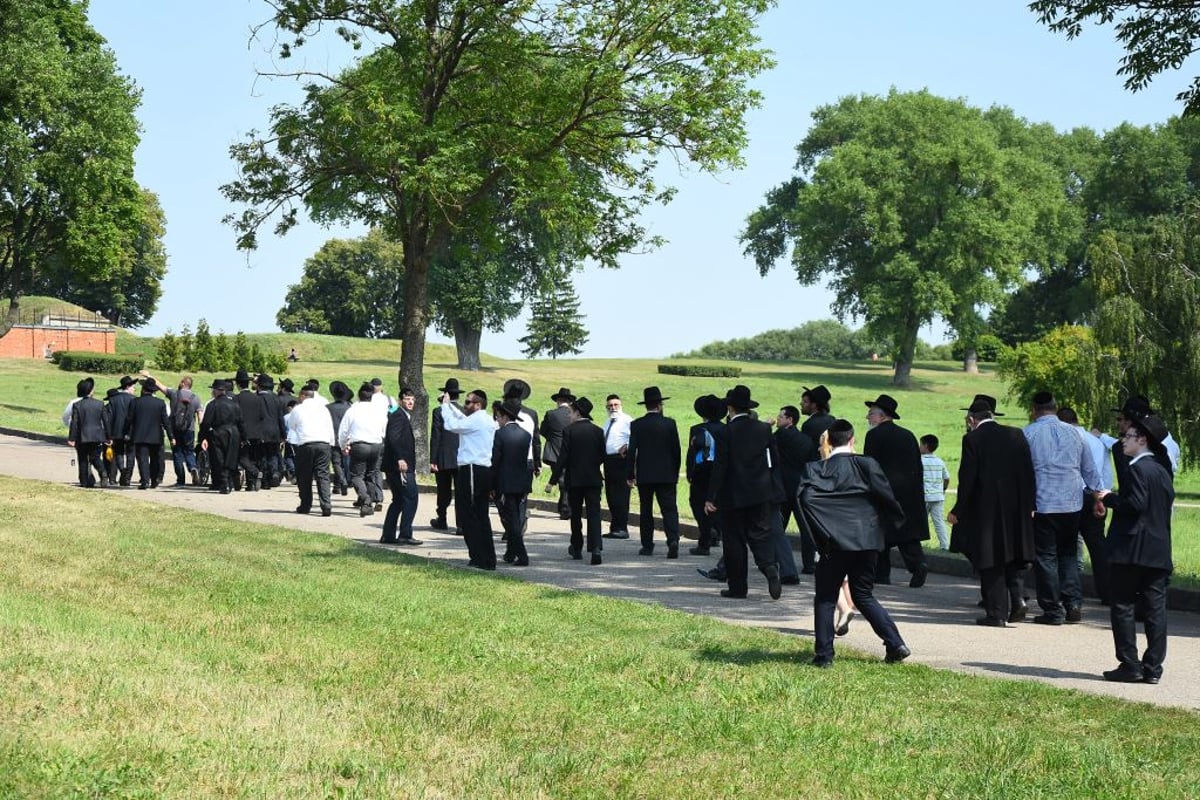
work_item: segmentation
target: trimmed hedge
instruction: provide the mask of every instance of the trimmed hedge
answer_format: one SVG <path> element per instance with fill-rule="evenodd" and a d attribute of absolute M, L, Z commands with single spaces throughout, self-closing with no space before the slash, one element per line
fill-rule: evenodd
<path fill-rule="evenodd" d="M 741 376 L 741 367 L 676 364 L 660 364 L 657 368 L 658 374 L 674 375 L 692 377 L 717 378 L 737 378 Z"/>
<path fill-rule="evenodd" d="M 120 355 L 82 351 L 57 351 L 52 354 L 52 359 L 61 369 L 71 372 L 80 372 L 107 375 L 120 375 L 136 373 L 145 368 L 145 358 L 139 354 L 128 354 Z"/>

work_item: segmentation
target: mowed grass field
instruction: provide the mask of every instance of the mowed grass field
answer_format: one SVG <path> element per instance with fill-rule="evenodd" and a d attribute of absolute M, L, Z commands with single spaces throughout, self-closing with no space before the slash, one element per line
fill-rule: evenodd
<path fill-rule="evenodd" d="M 0 797 L 201 798 L 205 797 L 518 798 L 873 798 L 877 797 L 1180 798 L 1200 796 L 1200 728 L 1193 713 L 1155 708 L 1024 682 L 984 679 L 912 665 L 890 665 L 841 650 L 837 670 L 812 669 L 809 639 L 452 568 L 327 537 L 166 508 L 133 516 L 119 494 L 62 491 L 45 483 L 0 478 Z"/>

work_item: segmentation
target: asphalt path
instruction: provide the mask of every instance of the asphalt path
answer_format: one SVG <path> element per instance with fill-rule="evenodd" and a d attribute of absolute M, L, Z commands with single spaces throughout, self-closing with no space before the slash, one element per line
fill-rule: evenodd
<path fill-rule="evenodd" d="M 908 663 L 1011 680 L 1030 680 L 1096 695 L 1106 695 L 1165 706 L 1200 710 L 1200 614 L 1175 610 L 1169 611 L 1169 643 L 1163 678 L 1159 685 L 1107 683 L 1100 673 L 1116 666 L 1107 609 L 1092 601 L 1085 605 L 1083 623 L 1053 627 L 1024 623 L 1002 629 L 977 627 L 979 589 L 971 579 L 931 573 L 923 589 L 909 589 L 905 582 L 876 588 L 876 595 L 893 616 L 913 654 Z M 532 564 L 526 568 L 500 564 L 497 573 L 541 584 L 658 605 L 690 613 L 708 615 L 733 624 L 772 628 L 782 633 L 810 640 L 813 634 L 813 577 L 803 575 L 799 586 L 785 586 L 781 600 L 770 600 L 764 579 L 751 567 L 750 596 L 738 601 L 718 596 L 725 584 L 703 578 L 696 569 L 713 567 L 716 558 L 688 556 L 686 539 L 678 560 L 668 560 L 661 529 L 653 557 L 639 556 L 637 535 L 628 540 L 604 539 L 603 565 L 573 560 L 567 554 L 568 524 L 546 510 L 531 511 L 526 542 Z M 224 495 L 198 488 L 168 488 L 174 477 L 169 466 L 165 485 L 154 490 L 108 490 L 133 505 L 153 504 L 180 507 L 241 520 L 339 536 L 367 546 L 382 547 L 466 568 L 466 550 L 460 536 L 428 529 L 434 498 L 422 492 L 415 535 L 425 543 L 417 548 L 396 548 L 378 543 L 383 514 L 360 518 L 349 497 L 335 496 L 333 516 L 295 514 L 297 490 L 287 484 L 275 490 Z M 88 491 L 75 486 L 74 450 L 57 444 L 0 434 L 0 473 L 50 482 L 71 491 Z M 883 658 L 883 646 L 860 616 L 836 646 Z M 896 581 L 908 578 L 903 568 L 892 569 Z M 806 663 L 806 656 L 797 642 L 797 664 Z M 499 554 L 499 521 L 493 516 Z"/>

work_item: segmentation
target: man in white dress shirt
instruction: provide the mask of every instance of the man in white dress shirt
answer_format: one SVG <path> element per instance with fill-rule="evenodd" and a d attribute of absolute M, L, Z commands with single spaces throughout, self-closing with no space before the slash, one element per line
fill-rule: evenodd
<path fill-rule="evenodd" d="M 486 393 L 479 388 L 468 393 L 462 411 L 444 397 L 441 407 L 445 429 L 459 435 L 458 470 L 455 489 L 461 501 L 455 507 L 463 516 L 458 521 L 466 541 L 470 558 L 469 565 L 483 570 L 496 570 L 495 548 L 489 514 L 489 495 L 492 483 L 491 461 L 496 425 L 488 409 Z"/>
<path fill-rule="evenodd" d="M 604 478 L 605 488 L 605 499 L 611 516 L 609 532 L 604 534 L 604 538 L 628 539 L 627 528 L 631 490 L 627 483 L 626 457 L 630 436 L 630 428 L 633 418 L 623 410 L 621 398 L 616 394 L 609 394 L 606 401 L 608 419 L 604 426 L 605 442 Z"/>
<path fill-rule="evenodd" d="M 306 387 L 300 390 L 299 402 L 288 416 L 288 439 L 295 446 L 297 479 L 300 504 L 296 509 L 296 513 L 307 514 L 312 510 L 312 484 L 315 477 L 322 515 L 327 517 L 332 515 L 331 485 L 329 457 L 331 448 L 336 440 L 331 418 L 323 403 L 315 400 L 313 389 Z"/>

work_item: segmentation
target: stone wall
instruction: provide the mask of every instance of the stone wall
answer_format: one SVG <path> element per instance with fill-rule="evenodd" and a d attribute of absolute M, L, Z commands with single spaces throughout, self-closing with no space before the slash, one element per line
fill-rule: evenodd
<path fill-rule="evenodd" d="M 18 325 L 10 329 L 0 340 L 0 358 L 22 358 L 39 359 L 46 358 L 49 352 L 60 350 L 98 352 L 111 354 L 115 352 L 116 335 L 114 329 L 92 328 L 86 329 L 48 326 Z"/>

